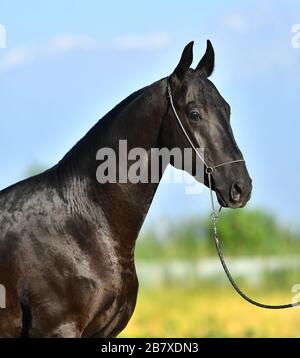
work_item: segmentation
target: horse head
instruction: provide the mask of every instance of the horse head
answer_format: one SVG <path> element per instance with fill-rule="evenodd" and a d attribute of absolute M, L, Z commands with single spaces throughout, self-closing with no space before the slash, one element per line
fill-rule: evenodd
<path fill-rule="evenodd" d="M 173 108 L 170 105 L 163 123 L 162 138 L 164 145 L 169 148 L 182 148 L 190 147 L 189 138 L 195 148 L 204 148 L 203 158 L 207 168 L 215 168 L 211 174 L 211 188 L 216 192 L 219 203 L 225 207 L 236 208 L 243 207 L 250 198 L 252 187 L 252 181 L 249 175 L 241 152 L 235 140 L 230 122 L 230 106 L 220 94 L 209 78 L 214 70 L 215 55 L 211 42 L 207 40 L 207 50 L 195 69 L 190 68 L 193 60 L 193 42 L 189 43 L 184 49 L 179 63 L 169 78 L 169 83 Z M 206 169 L 203 179 L 204 184 L 208 186 L 208 172 Z M 183 128 L 180 127 L 174 118 L 174 114 L 179 118 Z M 194 154 L 193 162 L 197 159 Z"/>

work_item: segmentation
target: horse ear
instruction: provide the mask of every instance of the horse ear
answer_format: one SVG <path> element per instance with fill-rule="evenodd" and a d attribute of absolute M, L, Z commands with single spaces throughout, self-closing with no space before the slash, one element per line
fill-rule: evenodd
<path fill-rule="evenodd" d="M 173 73 L 174 74 L 175 74 L 180 81 L 180 83 L 183 79 L 187 71 L 190 67 L 192 63 L 193 59 L 193 50 L 194 40 L 186 45 L 182 53 L 182 55 L 179 63 Z"/>
<path fill-rule="evenodd" d="M 208 77 L 213 73 L 215 61 L 215 56 L 213 47 L 210 41 L 211 40 L 207 40 L 207 46 L 206 51 L 204 55 L 196 68 L 196 70 L 200 71 L 207 77 Z"/>

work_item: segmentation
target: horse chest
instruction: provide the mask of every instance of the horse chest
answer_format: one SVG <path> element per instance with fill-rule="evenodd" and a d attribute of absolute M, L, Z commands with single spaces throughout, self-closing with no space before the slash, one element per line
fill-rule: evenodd
<path fill-rule="evenodd" d="M 116 336 L 126 325 L 133 313 L 136 301 L 138 287 L 138 283 L 132 254 L 126 255 L 121 254 L 111 239 L 105 240 L 102 236 L 100 248 L 102 262 L 97 262 L 98 278 L 98 292 L 93 296 L 96 302 L 92 316 L 93 317 L 83 333 L 84 337 L 109 337 Z"/>

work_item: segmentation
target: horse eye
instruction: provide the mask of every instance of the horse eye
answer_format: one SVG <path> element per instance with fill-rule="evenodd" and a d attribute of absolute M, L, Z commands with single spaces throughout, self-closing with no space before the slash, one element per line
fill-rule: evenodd
<path fill-rule="evenodd" d="M 195 121 L 197 121 L 201 119 L 201 116 L 199 112 L 195 111 L 190 111 L 188 115 L 190 120 Z"/>

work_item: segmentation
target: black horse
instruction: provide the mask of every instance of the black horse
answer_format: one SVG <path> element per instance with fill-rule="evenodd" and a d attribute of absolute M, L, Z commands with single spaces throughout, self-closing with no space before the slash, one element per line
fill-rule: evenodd
<path fill-rule="evenodd" d="M 230 124 L 230 108 L 209 79 L 214 67 L 214 50 L 208 40 L 206 52 L 196 69 L 190 68 L 193 56 L 193 41 L 186 46 L 178 65 L 170 77 L 158 81 L 132 94 L 113 109 L 90 130 L 57 165 L 41 174 L 20 182 L 0 192 L 0 284 L 6 289 L 6 308 L 0 308 L 0 337 L 115 337 L 124 329 L 135 308 L 138 286 L 134 262 L 134 248 L 137 237 L 158 185 L 152 182 L 126 183 L 99 183 L 95 174 L 99 165 L 95 155 L 100 148 L 109 147 L 117 152 L 119 139 L 127 139 L 128 150 L 139 146 L 147 151 L 153 148 L 186 148 L 190 146 L 174 117 L 167 94 L 167 81 L 169 81 L 176 109 L 189 136 L 197 147 L 205 147 L 205 163 L 214 164 L 241 159 L 242 155 L 234 139 Z M 251 182 L 244 161 L 233 165 L 220 167 L 212 174 L 212 185 L 220 203 L 224 206 L 235 208 L 244 206 L 249 199 L 251 192 Z M 203 181 L 207 186 L 207 175 Z M 145 167 L 151 165 L 146 161 Z"/>

